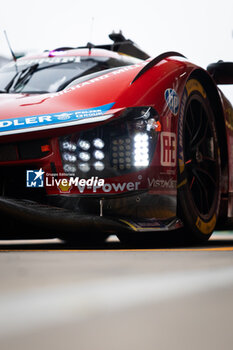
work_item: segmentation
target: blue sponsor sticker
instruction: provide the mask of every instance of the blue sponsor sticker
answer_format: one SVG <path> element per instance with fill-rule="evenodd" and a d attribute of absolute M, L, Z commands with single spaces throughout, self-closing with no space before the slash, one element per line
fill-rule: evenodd
<path fill-rule="evenodd" d="M 179 99 L 178 95 L 174 89 L 169 88 L 168 90 L 167 88 L 164 94 L 165 99 L 168 106 L 171 112 L 175 115 L 178 113 L 179 103 Z"/>
<path fill-rule="evenodd" d="M 87 122 L 98 121 L 98 117 L 102 116 L 111 109 L 114 103 L 111 103 L 97 107 L 82 110 L 70 111 L 58 113 L 54 113 L 32 116 L 23 117 L 7 119 L 0 120 L 0 135 L 21 132 L 26 132 L 35 130 L 43 128 L 59 127 L 80 124 L 84 120 Z"/>

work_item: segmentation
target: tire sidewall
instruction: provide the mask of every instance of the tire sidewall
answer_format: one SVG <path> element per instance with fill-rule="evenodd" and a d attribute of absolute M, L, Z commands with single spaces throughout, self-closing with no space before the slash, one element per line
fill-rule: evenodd
<path fill-rule="evenodd" d="M 177 171 L 177 178 L 178 214 L 181 218 L 190 235 L 195 239 L 207 240 L 212 233 L 215 227 L 219 210 L 220 198 L 220 153 L 218 147 L 217 135 L 213 111 L 211 107 L 205 90 L 201 83 L 196 79 L 189 79 L 186 84 L 181 101 L 178 123 L 177 162 L 178 162 Z M 201 101 L 202 101 L 204 108 L 210 121 L 211 121 L 214 138 L 216 156 L 218 160 L 218 172 L 217 177 L 218 183 L 215 196 L 214 203 L 208 215 L 201 215 L 197 209 L 193 200 L 191 192 L 189 189 L 189 185 L 185 166 L 184 143 L 184 129 L 187 111 L 189 104 L 196 96 Z"/>

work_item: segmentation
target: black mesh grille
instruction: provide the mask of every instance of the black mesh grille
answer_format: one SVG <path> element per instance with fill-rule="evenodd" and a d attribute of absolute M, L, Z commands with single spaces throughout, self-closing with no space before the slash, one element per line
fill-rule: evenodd
<path fill-rule="evenodd" d="M 17 146 L 14 144 L 9 144 L 5 145 L 0 145 L 0 162 L 9 161 L 14 161 L 18 159 Z"/>
<path fill-rule="evenodd" d="M 4 162 L 22 160 L 32 159 L 36 159 L 44 157 L 50 153 L 50 146 L 48 140 L 44 139 L 42 140 L 38 140 L 28 141 L 17 143 L 4 144 L 0 145 L 0 162 Z"/>

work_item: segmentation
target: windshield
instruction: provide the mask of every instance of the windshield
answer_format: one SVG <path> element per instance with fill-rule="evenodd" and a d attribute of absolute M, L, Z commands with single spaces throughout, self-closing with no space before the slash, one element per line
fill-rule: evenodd
<path fill-rule="evenodd" d="M 17 62 L 17 65 L 13 62 L 5 66 L 0 69 L 0 91 L 7 93 L 53 93 L 62 90 L 74 80 L 85 75 L 111 68 L 131 64 L 114 58 L 95 56 L 76 56 L 74 57 L 56 57 L 28 60 L 24 59 Z"/>

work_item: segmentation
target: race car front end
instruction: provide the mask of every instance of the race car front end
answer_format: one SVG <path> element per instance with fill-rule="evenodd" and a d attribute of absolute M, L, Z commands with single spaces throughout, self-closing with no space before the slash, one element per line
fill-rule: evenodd
<path fill-rule="evenodd" d="M 176 189 L 175 173 L 173 180 L 170 174 L 168 179 L 159 180 L 157 173 L 160 165 L 161 139 L 161 126 L 159 114 L 152 106 L 142 106 L 109 111 L 104 115 L 102 123 L 86 123 L 74 128 L 62 128 L 56 136 L 39 138 L 6 143 L 0 145 L 1 189 L 0 208 L 4 222 L 13 221 L 26 227 L 25 233 L 34 232 L 47 235 L 64 235 L 64 231 L 80 233 L 96 226 L 100 230 L 111 233 L 127 230 L 137 231 L 166 230 L 177 226 L 175 193 Z M 176 149 L 175 140 L 173 140 L 173 156 L 175 157 Z M 61 113 L 60 117 L 65 121 L 65 113 Z M 7 226 L 12 227 L 6 224 L 4 232 L 8 232 Z M 97 113 L 92 110 L 84 113 Z M 168 148 L 172 141 L 168 139 Z M 162 133 L 163 138 L 167 135 Z M 161 151 L 166 152 L 166 148 Z"/>
<path fill-rule="evenodd" d="M 2 193 L 0 200 L 0 210 L 6 233 L 10 222 L 23 226 L 29 235 L 33 232 L 62 237 L 72 234 L 79 235 L 92 230 L 105 233 L 167 231 L 181 227 L 182 223 L 177 217 L 177 191 L 176 184 L 177 139 L 176 135 L 177 121 L 176 117 L 179 106 L 178 93 L 172 88 L 175 78 L 183 73 L 186 67 L 183 63 L 175 62 L 171 60 L 153 70 L 153 80 L 150 74 L 146 74 L 135 82 L 134 77 L 145 66 L 145 62 L 130 66 L 80 78 L 63 90 L 56 93 L 31 96 L 20 96 L 14 99 L 5 100 L 2 105 L 8 113 L 1 112 L 0 130 L 2 153 L 0 161 Z"/>

